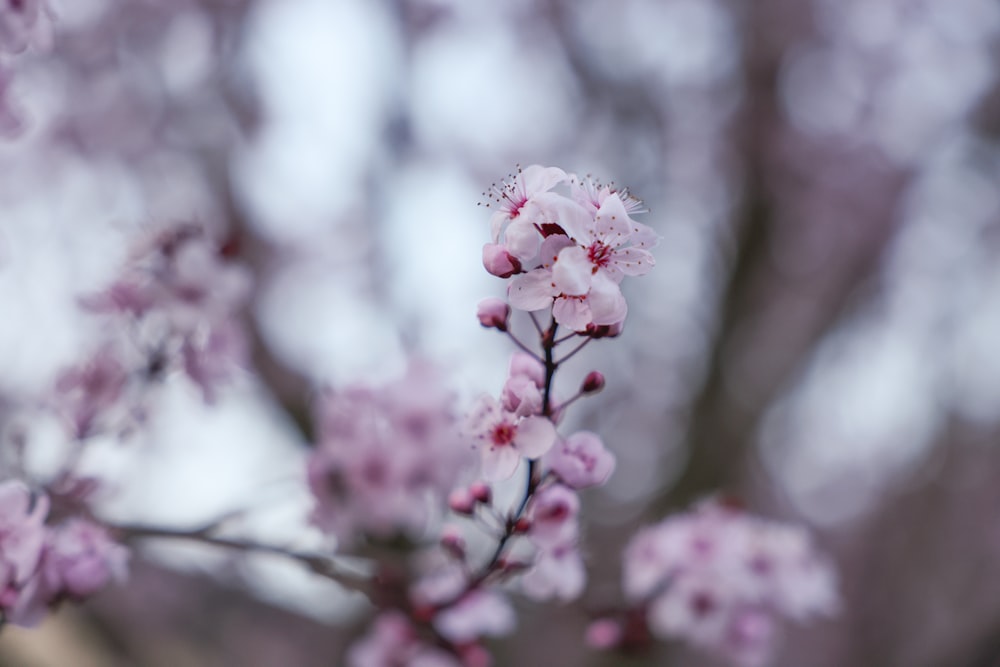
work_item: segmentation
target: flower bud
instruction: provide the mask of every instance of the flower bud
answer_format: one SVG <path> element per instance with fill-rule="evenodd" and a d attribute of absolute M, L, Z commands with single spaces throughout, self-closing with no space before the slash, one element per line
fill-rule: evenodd
<path fill-rule="evenodd" d="M 474 512 L 475 505 L 476 501 L 467 489 L 460 488 L 454 490 L 449 494 L 448 501 L 449 508 L 453 511 L 457 513 L 471 516 Z"/>
<path fill-rule="evenodd" d="M 585 394 L 591 394 L 601 391 L 605 385 L 605 379 L 602 373 L 596 370 L 590 372 L 585 378 L 581 386 L 581 392 Z"/>
<path fill-rule="evenodd" d="M 458 527 L 451 524 L 448 524 L 443 527 L 440 540 L 440 544 L 444 551 L 457 560 L 463 560 L 465 557 L 465 541 Z"/>
<path fill-rule="evenodd" d="M 589 647 L 594 649 L 603 650 L 611 649 L 618 645 L 622 638 L 622 629 L 619 623 L 612 619 L 604 618 L 593 621 L 586 630 L 585 637 L 585 644 Z"/>
<path fill-rule="evenodd" d="M 509 318 L 511 311 L 510 306 L 502 299 L 495 297 L 490 297 L 483 300 L 478 304 L 477 311 L 477 316 L 482 326 L 488 328 L 495 328 L 501 331 L 507 331 Z"/>
<path fill-rule="evenodd" d="M 493 275 L 503 278 L 507 278 L 522 271 L 521 263 L 518 259 L 510 254 L 502 245 L 496 244 L 486 244 L 483 248 L 483 264 L 487 271 Z"/>
<path fill-rule="evenodd" d="M 623 322 L 619 322 L 609 325 L 596 325 L 592 323 L 586 326 L 585 334 L 593 338 L 617 337 L 622 333 L 623 327 Z"/>
<path fill-rule="evenodd" d="M 468 491 L 476 501 L 484 504 L 488 504 L 491 502 L 492 496 L 491 488 L 485 482 L 479 481 L 470 485 Z"/>

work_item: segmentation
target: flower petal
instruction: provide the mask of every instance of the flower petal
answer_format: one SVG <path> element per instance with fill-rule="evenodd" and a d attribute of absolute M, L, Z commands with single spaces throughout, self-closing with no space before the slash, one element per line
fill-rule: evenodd
<path fill-rule="evenodd" d="M 556 437 L 556 429 L 548 418 L 536 416 L 532 416 L 524 419 L 518 424 L 515 439 L 515 445 L 518 451 L 525 457 L 534 459 L 544 455 L 554 444 Z"/>
<path fill-rule="evenodd" d="M 563 294 L 577 296 L 584 295 L 589 291 L 594 273 L 594 264 L 588 259 L 586 250 L 578 246 L 565 248 L 559 252 L 557 260 L 554 264 L 552 269 L 553 279 L 557 289 Z"/>
<path fill-rule="evenodd" d="M 536 269 L 525 274 L 521 274 L 513 278 L 508 288 L 508 299 L 511 306 L 520 310 L 533 311 L 546 308 L 552 303 L 552 299 L 558 292 L 553 283 L 551 271 L 544 269 Z"/>

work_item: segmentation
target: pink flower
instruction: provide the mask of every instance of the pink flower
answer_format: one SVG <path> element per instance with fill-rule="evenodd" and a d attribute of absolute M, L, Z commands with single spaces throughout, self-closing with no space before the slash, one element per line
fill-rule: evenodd
<path fill-rule="evenodd" d="M 522 457 L 534 459 L 544 455 L 552 446 L 556 438 L 555 428 L 549 419 L 537 416 L 522 417 L 507 411 L 492 397 L 483 396 L 467 420 L 466 430 L 481 453 L 483 476 L 489 481 L 507 479 L 513 475 Z"/>
<path fill-rule="evenodd" d="M 587 646 L 594 649 L 603 650 L 611 649 L 619 643 L 622 637 L 623 631 L 620 623 L 612 619 L 605 618 L 594 620 L 587 628 L 584 641 Z"/>
<path fill-rule="evenodd" d="M 52 21 L 54 13 L 45 0 L 0 0 L 0 52 L 19 53 L 31 47 L 41 50 L 50 49 L 52 41 Z"/>
<path fill-rule="evenodd" d="M 65 594 L 75 598 L 85 598 L 101 590 L 112 582 L 123 582 L 127 574 L 128 549 L 112 540 L 104 528 L 82 519 L 70 519 L 51 532 L 44 552 L 42 575 L 44 579 L 44 588 L 56 595 Z"/>
<path fill-rule="evenodd" d="M 450 641 L 458 644 L 462 644 L 475 641 L 484 636 L 502 636 L 512 631 L 516 623 L 515 614 L 505 597 L 494 591 L 476 589 L 466 594 L 456 603 L 438 613 L 432 622 L 439 633 Z"/>
<path fill-rule="evenodd" d="M 522 376 L 531 380 L 537 388 L 542 389 L 545 384 L 546 371 L 544 364 L 535 357 L 524 352 L 515 352 L 511 358 L 508 375 L 511 377 Z"/>
<path fill-rule="evenodd" d="M 403 378 L 383 388 L 354 387 L 325 396 L 319 407 L 319 442 L 308 461 L 307 470 L 309 485 L 317 503 L 311 518 L 316 525 L 348 542 L 362 534 L 389 538 L 397 533 L 420 534 L 453 488 L 460 472 L 471 462 L 468 447 L 463 445 L 452 410 L 453 398 L 434 369 L 414 363 Z"/>
<path fill-rule="evenodd" d="M 181 349 L 184 372 L 199 387 L 206 403 L 214 402 L 220 385 L 231 378 L 235 370 L 246 363 L 249 353 L 246 335 L 242 327 L 231 320 L 225 320 L 207 329 L 198 330 L 186 337 Z"/>
<path fill-rule="evenodd" d="M 546 456 L 546 460 L 550 467 L 568 487 L 579 489 L 602 484 L 611 476 L 615 466 L 615 457 L 604 445 L 599 436 L 591 432 L 581 431 L 558 441 Z"/>
<path fill-rule="evenodd" d="M 578 534 L 577 517 L 579 510 L 579 499 L 576 493 L 569 488 L 560 484 L 553 484 L 538 491 L 532 499 L 527 515 L 530 525 L 528 536 L 532 543 L 543 548 L 574 542 Z"/>
<path fill-rule="evenodd" d="M 832 569 L 825 563 L 803 530 L 752 516 L 712 499 L 701 504 L 694 511 L 668 519 L 635 535 L 625 551 L 624 586 L 627 597 L 648 606 L 648 623 L 652 632 L 662 638 L 682 638 L 746 667 L 758 667 L 768 661 L 779 616 L 799 620 L 834 611 L 837 602 Z"/>
<path fill-rule="evenodd" d="M 553 547 L 540 550 L 532 567 L 522 578 L 522 591 L 531 598 L 538 600 L 546 600 L 554 598 L 563 601 L 574 600 L 582 594 L 586 581 L 586 576 L 582 558 L 575 543 L 570 542 Z"/>
<path fill-rule="evenodd" d="M 580 332 L 586 331 L 589 326 L 617 325 L 623 321 L 627 314 L 627 304 L 618 284 L 605 274 L 599 273 L 584 281 L 567 285 L 570 292 L 565 291 L 557 282 L 554 269 L 541 267 L 515 277 L 508 288 L 508 299 L 511 306 L 520 310 L 535 311 L 552 306 L 553 316 L 558 323 Z"/>
<path fill-rule="evenodd" d="M 49 508 L 49 502 L 46 496 L 34 496 L 22 482 L 15 480 L 8 480 L 0 484 L 0 607 L 8 621 L 25 625 L 30 621 L 19 613 L 25 606 L 29 596 L 25 594 L 25 588 L 38 570 L 46 535 L 44 524 Z"/>
<path fill-rule="evenodd" d="M 114 408 L 121 398 L 127 379 L 126 371 L 116 355 L 109 347 L 105 347 L 85 364 L 71 369 L 63 373 L 58 380 L 55 388 L 57 409 L 64 414 L 76 439 L 83 439 L 93 434 L 101 417 Z"/>
<path fill-rule="evenodd" d="M 541 414 L 543 410 L 544 396 L 532 379 L 524 375 L 513 375 L 506 381 L 501 393 L 501 403 L 504 410 L 521 417 Z"/>
<path fill-rule="evenodd" d="M 486 194 L 491 201 L 486 206 L 497 209 L 491 220 L 492 240 L 494 244 L 502 243 L 511 255 L 521 261 L 528 261 L 537 254 L 542 237 L 539 227 L 552 222 L 556 215 L 549 212 L 546 207 L 564 200 L 569 203 L 564 196 L 549 192 L 568 178 L 565 172 L 558 168 L 533 165 L 519 170 L 500 186 L 494 185 Z"/>
<path fill-rule="evenodd" d="M 350 648 L 347 657 L 348 667 L 398 667 L 402 665 L 409 667 L 463 667 L 458 659 L 449 653 L 421 642 L 417 633 L 405 616 L 398 612 L 385 612 L 376 618 L 369 633 Z"/>

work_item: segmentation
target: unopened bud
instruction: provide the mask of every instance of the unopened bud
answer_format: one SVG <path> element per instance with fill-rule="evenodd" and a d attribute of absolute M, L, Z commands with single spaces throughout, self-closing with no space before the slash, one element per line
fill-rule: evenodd
<path fill-rule="evenodd" d="M 490 297 L 483 300 L 478 304 L 477 311 L 477 316 L 482 326 L 488 328 L 495 328 L 501 331 L 507 331 L 509 318 L 511 311 L 510 306 L 502 299 L 495 297 Z"/>
<path fill-rule="evenodd" d="M 622 629 L 620 624 L 616 621 L 608 618 L 594 620 L 586 630 L 584 643 L 591 648 L 601 650 L 605 650 L 610 649 L 618 645 L 622 638 Z"/>
<path fill-rule="evenodd" d="M 475 504 L 475 500 L 467 489 L 462 488 L 453 490 L 449 495 L 448 500 L 449 509 L 457 513 L 471 516 L 474 512 Z"/>
<path fill-rule="evenodd" d="M 508 252 L 502 245 L 496 244 L 486 244 L 483 248 L 483 264 L 487 271 L 493 275 L 503 278 L 508 278 L 513 275 L 521 272 L 522 268 L 519 260 Z"/>
<path fill-rule="evenodd" d="M 526 533 L 530 530 L 531 526 L 531 522 L 526 518 L 522 517 L 515 522 L 513 526 L 513 532 L 516 534 L 522 534 Z"/>
<path fill-rule="evenodd" d="M 605 385 L 605 379 L 602 373 L 596 370 L 590 372 L 585 378 L 581 386 L 581 392 L 585 394 L 591 394 L 601 391 Z"/>
<path fill-rule="evenodd" d="M 588 324 L 584 333 L 592 338 L 616 337 L 621 334 L 623 327 L 623 322 L 619 322 L 609 325 L 600 325 Z"/>
<path fill-rule="evenodd" d="M 476 501 L 485 504 L 489 504 L 492 499 L 492 492 L 490 487 L 485 482 L 479 481 L 470 485 L 468 491 Z"/>

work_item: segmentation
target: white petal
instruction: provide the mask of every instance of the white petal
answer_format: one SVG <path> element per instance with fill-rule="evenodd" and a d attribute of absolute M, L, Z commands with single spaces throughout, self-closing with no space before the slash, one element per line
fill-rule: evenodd
<path fill-rule="evenodd" d="M 530 197 L 539 193 L 546 192 L 567 179 L 567 175 L 562 169 L 554 167 L 543 167 L 539 165 L 531 165 L 523 169 L 519 176 L 523 180 L 525 193 Z"/>
<path fill-rule="evenodd" d="M 590 288 L 593 275 L 594 264 L 588 259 L 586 250 L 578 246 L 565 248 L 559 252 L 558 258 L 552 268 L 553 281 L 560 292 L 564 294 L 577 296 L 586 294 Z"/>
<path fill-rule="evenodd" d="M 504 244 L 508 252 L 522 261 L 529 260 L 537 255 L 541 241 L 541 236 L 535 228 L 532 219 L 527 215 L 521 215 L 507 227 L 504 237 Z M 529 208 L 525 205 L 524 209 Z"/>
<path fill-rule="evenodd" d="M 552 271 L 544 269 L 536 269 L 525 274 L 521 274 L 513 278 L 508 288 L 508 300 L 511 306 L 520 310 L 533 311 L 547 308 L 552 302 L 552 298 L 559 293 L 552 280 Z"/>
<path fill-rule="evenodd" d="M 487 481 L 500 481 L 508 479 L 513 476 L 520 462 L 521 456 L 513 446 L 500 446 L 492 448 L 483 448 L 483 452 L 481 469 L 483 478 Z"/>
<path fill-rule="evenodd" d="M 597 325 L 609 325 L 619 323 L 625 319 L 627 312 L 627 304 L 618 284 L 600 272 L 594 278 L 591 290 L 588 296 L 588 300 L 593 319 L 593 323 Z"/>
<path fill-rule="evenodd" d="M 595 217 L 595 231 L 597 236 L 613 247 L 617 247 L 623 244 L 630 236 L 632 232 L 631 222 L 618 194 L 614 193 L 608 196 L 602 203 Z"/>
<path fill-rule="evenodd" d="M 586 300 L 579 298 L 567 297 L 560 297 L 555 300 L 552 312 L 556 322 L 575 331 L 585 331 L 588 324 L 592 323 L 592 316 L 591 309 Z"/>

